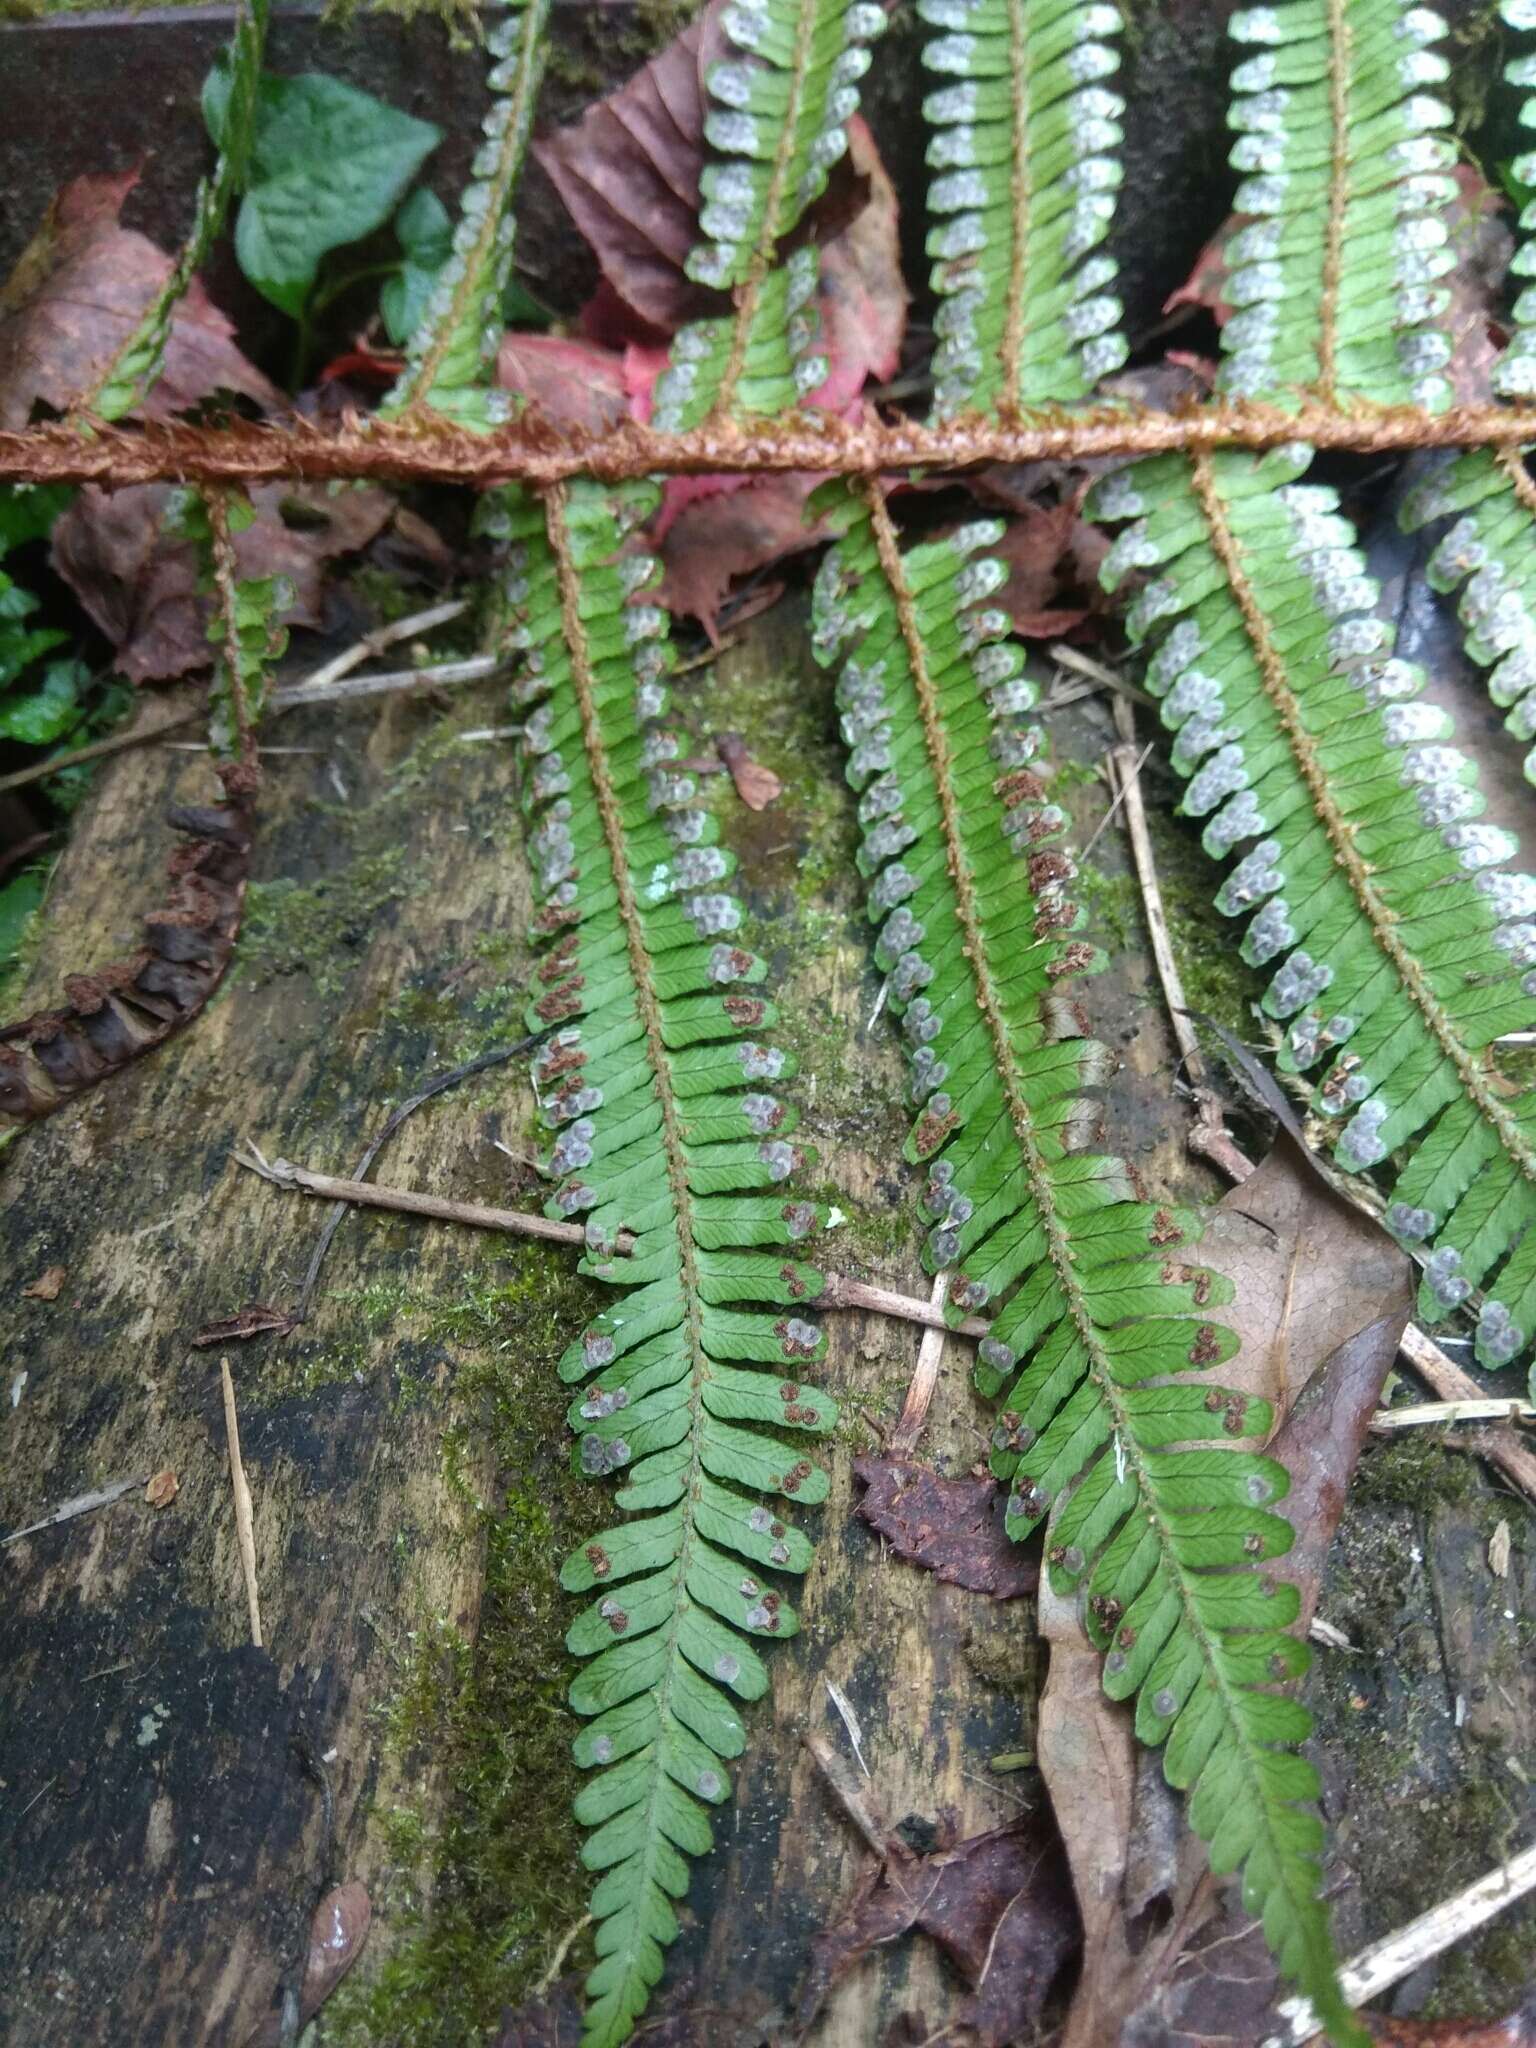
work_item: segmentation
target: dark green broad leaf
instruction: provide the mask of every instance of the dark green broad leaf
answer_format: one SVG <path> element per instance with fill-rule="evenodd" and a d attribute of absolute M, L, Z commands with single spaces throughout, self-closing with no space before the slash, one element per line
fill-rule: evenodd
<path fill-rule="evenodd" d="M 25 485 L 0 488 L 0 556 L 27 542 L 48 537 L 55 520 L 74 494 L 69 487 L 60 485 Z"/>
<path fill-rule="evenodd" d="M 403 346 L 421 324 L 434 285 L 452 250 L 453 224 L 449 213 L 433 192 L 423 186 L 409 196 L 395 217 L 394 227 L 404 257 L 398 272 L 383 284 L 379 307 L 390 338 L 398 346 Z"/>
<path fill-rule="evenodd" d="M 19 952 L 29 921 L 42 905 L 46 886 L 44 873 L 29 870 L 15 876 L 0 888 L 0 975 L 13 964 Z"/>
<path fill-rule="evenodd" d="M 440 130 L 326 74 L 308 73 L 294 78 L 262 77 L 250 166 L 235 235 L 236 253 L 245 276 L 269 301 L 295 317 L 301 315 L 321 259 L 331 250 L 367 236 L 387 221 L 441 137 Z M 214 67 L 203 95 L 205 118 L 215 142 L 222 146 L 229 101 L 228 69 Z"/>
<path fill-rule="evenodd" d="M 35 746 L 47 745 L 59 738 L 77 720 L 81 693 L 90 676 L 84 663 L 70 659 L 50 663 L 37 686 L 5 693 L 0 699 L 0 738 Z"/>

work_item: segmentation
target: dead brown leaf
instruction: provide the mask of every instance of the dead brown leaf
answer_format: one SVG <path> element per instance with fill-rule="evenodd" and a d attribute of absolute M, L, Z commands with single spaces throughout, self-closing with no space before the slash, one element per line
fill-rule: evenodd
<path fill-rule="evenodd" d="M 1196 2042 L 1247 2048 L 1276 2029 L 1277 1982 L 1268 1951 L 1229 1885 L 1216 1886 L 1154 1759 L 1138 1759 L 1127 1713 L 1103 1698 L 1095 1654 L 1071 1602 L 1060 1601 L 1043 1583 L 1040 1614 L 1052 1657 L 1038 1725 L 1038 1759 L 1058 1816 L 1084 1921 L 1084 1968 L 1061 2048 L 1130 2048 L 1133 2021 L 1135 2048 L 1193 2048 Z M 1302 1595 L 1302 1627 L 1314 1612 L 1325 1558 L 1369 1422 L 1412 1306 L 1411 1266 L 1385 1232 L 1322 1182 L 1284 1132 L 1265 1163 L 1214 1210 L 1198 1253 L 1203 1263 L 1233 1279 L 1238 1299 L 1219 1313 L 1243 1338 L 1243 1352 L 1221 1371 L 1222 1382 L 1271 1400 L 1277 1413 L 1268 1448 L 1293 1474 L 1285 1510 L 1298 1536 L 1281 1569 Z"/>
<path fill-rule="evenodd" d="M 552 335 L 506 332 L 497 355 L 496 380 L 499 385 L 522 396 L 555 423 L 599 432 L 616 424 L 626 416 L 628 399 L 622 354 L 589 341 Z"/>
<path fill-rule="evenodd" d="M 47 1268 L 33 1281 L 21 1289 L 22 1298 L 51 1303 L 57 1299 L 67 1277 L 67 1269 L 59 1264 Z"/>
<path fill-rule="evenodd" d="M 63 188 L 0 294 L 0 427 L 26 426 L 38 402 L 62 413 L 100 377 L 170 275 L 173 261 L 145 237 L 118 225 L 122 204 L 138 178 L 133 171 L 119 176 L 82 177 Z M 168 418 L 220 390 L 244 395 L 268 410 L 282 405 L 282 395 L 235 347 L 232 326 L 195 279 L 173 316 L 164 367 L 142 409 L 149 418 Z"/>
<path fill-rule="evenodd" d="M 746 806 L 755 811 L 761 811 L 776 801 L 782 793 L 783 786 L 779 777 L 752 756 L 745 740 L 738 733 L 722 733 L 715 737 L 715 749 L 731 775 L 738 795 Z"/>
<path fill-rule="evenodd" d="M 82 488 L 54 526 L 52 563 L 115 649 L 119 671 L 134 682 L 165 680 L 208 666 L 213 654 L 205 633 L 211 600 L 198 591 L 198 552 L 193 544 L 167 536 L 163 529 L 173 487 L 159 483 L 108 492 L 92 485 Z M 323 623 L 323 572 L 327 560 L 365 548 L 391 517 L 390 494 L 372 485 L 351 486 L 332 495 L 324 485 L 258 484 L 249 491 L 256 523 L 235 537 L 236 555 L 243 578 L 284 577 L 292 588 L 292 601 L 282 614 L 284 624 L 316 627 Z"/>
<path fill-rule="evenodd" d="M 332 1889 L 319 1902 L 312 1919 L 299 2000 L 299 2026 L 305 2027 L 355 1962 L 367 1939 L 371 1922 L 371 1900 L 365 1887 L 355 1880 Z M 283 2037 L 280 2013 L 269 2013 L 246 2038 L 245 2048 L 276 2048 Z"/>
<path fill-rule="evenodd" d="M 935 1573 L 939 1579 L 1001 1600 L 1033 1592 L 1039 1584 L 1039 1560 L 1006 1534 L 1004 1492 L 993 1477 L 944 1477 L 919 1459 L 897 1455 L 863 1455 L 854 1460 L 854 1477 L 864 1490 L 855 1511 L 906 1560 Z"/>
<path fill-rule="evenodd" d="M 1049 1815 L 1031 1813 L 1008 1825 L 919 1858 L 892 1837 L 884 1861 L 874 1861 L 839 1920 L 813 1941 L 811 1963 L 796 2015 L 803 2035 L 834 1985 L 871 1950 L 918 1932 L 930 1936 L 958 1969 L 972 1996 L 954 2014 L 949 2032 L 982 2048 L 1005 2048 L 1028 2031 L 1078 1942 L 1078 1925 L 1057 1833 Z"/>
<path fill-rule="evenodd" d="M 1028 505 L 1008 522 L 1002 542 L 991 551 L 1008 567 L 1009 576 L 997 599 L 1023 637 L 1055 639 L 1074 630 L 1104 606 L 1098 571 L 1109 546 L 1108 536 L 1080 516 L 1081 491 L 1073 490 L 1057 503 Z"/>
<path fill-rule="evenodd" d="M 256 1303 L 248 1305 L 229 1317 L 213 1321 L 200 1328 L 189 1341 L 194 1347 L 203 1348 L 246 1339 L 268 1332 L 284 1336 L 297 1326 L 297 1318 L 292 1310 Z"/>
<path fill-rule="evenodd" d="M 144 1497 L 147 1504 L 157 1509 L 168 1505 L 179 1491 L 179 1481 L 174 1471 L 166 1467 L 152 1476 L 147 1482 Z"/>

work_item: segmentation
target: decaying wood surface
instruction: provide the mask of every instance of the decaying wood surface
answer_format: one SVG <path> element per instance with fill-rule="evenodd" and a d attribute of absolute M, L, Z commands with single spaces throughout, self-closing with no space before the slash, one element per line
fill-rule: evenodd
<path fill-rule="evenodd" d="M 297 716 L 290 737 L 319 751 L 273 761 L 257 842 L 257 936 L 231 985 L 183 1038 L 25 1136 L 0 1172 L 0 1536 L 85 1491 L 170 1468 L 180 1489 L 158 1510 L 135 1488 L 113 1503 L 0 1549 L 0 1868 L 0 2036 L 26 2048 L 105 2048 L 127 2040 L 240 2048 L 302 1958 L 308 1917 L 323 1885 L 357 1879 L 374 1895 L 373 1933 L 355 1976 L 373 1978 L 411 1931 L 397 1900 L 430 1891 L 430 1867 L 402 1873 L 390 1810 L 443 1813 L 454 1792 L 431 1742 L 392 1748 L 381 1720 L 424 1614 L 473 1635 L 483 1588 L 483 1529 L 445 1473 L 442 1438 L 475 1337 L 427 1336 L 382 1291 L 448 1299 L 486 1250 L 484 1237 L 408 1217 L 348 1216 L 305 1330 L 231 1346 L 267 1649 L 251 1647 L 229 1483 L 216 1346 L 193 1348 L 199 1329 L 250 1304 L 292 1302 L 323 1211 L 234 1168 L 240 1138 L 345 1175 L 390 1107 L 493 1035 L 519 1036 L 526 899 L 507 747 L 451 739 L 505 716 L 494 685 L 437 710 L 415 701 Z M 851 1514 L 854 1455 L 877 1446 L 859 1413 L 895 1424 L 922 1334 L 915 1326 L 839 1311 L 823 1376 L 846 1404 L 798 1640 L 777 1649 L 715 1856 L 698 1867 L 664 2002 L 712 2043 L 759 2048 L 792 2010 L 813 1935 L 836 1917 L 868 1855 L 802 1743 L 809 1732 L 853 1758 L 829 1680 L 852 1707 L 878 1807 L 919 1848 L 1001 1825 L 1042 1792 L 1033 1773 L 992 1774 L 991 1756 L 1031 1749 L 1039 1654 L 1031 1600 L 990 1601 L 910 1569 Z M 1455 1840 L 1472 1873 L 1496 1858 L 1528 1795 L 1501 1763 L 1529 1735 L 1531 1694 L 1516 1649 L 1532 1599 L 1521 1509 L 1487 1496 L 1474 1470 L 1466 1500 L 1401 1500 L 1362 1486 L 1323 1607 L 1357 1647 L 1326 1655 L 1317 1686 L 1335 1840 L 1366 1880 L 1340 1897 L 1346 1944 L 1395 1924 L 1464 1873 L 1425 1849 L 1432 1823 L 1456 1826 L 1471 1778 L 1491 1790 Z M 813 1184 L 848 1215 L 825 1245 L 829 1266 L 920 1293 L 896 1049 L 866 945 L 827 680 L 811 666 L 796 602 L 751 623 L 739 648 L 679 684 L 679 708 L 702 752 L 712 730 L 741 730 L 786 791 L 760 814 L 718 797 L 802 1073 L 793 1088 L 820 1156 Z M 29 1004 L 80 963 L 121 950 L 159 872 L 163 805 L 206 794 L 199 759 L 151 747 L 110 764 L 60 868 Z M 1084 993 L 1126 1062 L 1105 1103 L 1109 1136 L 1155 1181 L 1196 1200 L 1216 1190 L 1184 1156 L 1188 1107 L 1168 1086 L 1171 1051 L 1153 971 L 1132 915 L 1110 973 Z M 405 1126 L 378 1169 L 391 1180 L 481 1202 L 527 1207 L 530 1187 L 494 1141 L 525 1154 L 529 1101 L 516 1065 L 433 1101 Z M 941 2033 L 964 1990 L 925 1938 L 877 1951 L 832 1993 L 808 2048 L 869 2048 L 904 2014 Z M 919 1453 L 963 1473 L 986 1455 L 965 1342 L 947 1343 Z M 1094 761 L 1113 735 L 1091 704 L 1058 739 Z M 1481 1533 L 1493 1509 L 1515 1521 L 1514 1562 L 1495 1578 Z M 535 1367 L 510 1316 L 493 1355 L 509 1389 Z M 467 1476 L 488 1500 L 527 1475 L 496 1474 L 488 1448 Z M 285 937 L 280 877 L 302 885 L 307 922 Z M 1421 1545 L 1431 1557 L 1382 1597 L 1380 1573 Z M 555 1399 L 552 1426 L 535 1485 L 566 1467 Z M 1089 830 L 1108 798 L 1082 785 L 1070 795 Z M 611 1511 L 595 1484 L 577 1494 L 592 1529 Z M 327 1847 L 317 1762 L 335 1795 L 335 1841 Z M 1113 874 L 1126 864 L 1113 827 L 1093 854 Z M 52 1301 L 23 1293 L 52 1266 L 65 1273 Z M 527 1730 L 512 1726 L 507 1769 L 518 1771 Z M 1381 1795 L 1354 1809 L 1362 1772 Z"/>

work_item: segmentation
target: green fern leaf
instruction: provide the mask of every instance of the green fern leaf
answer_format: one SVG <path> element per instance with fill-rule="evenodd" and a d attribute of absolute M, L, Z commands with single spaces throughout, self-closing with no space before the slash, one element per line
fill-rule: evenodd
<path fill-rule="evenodd" d="M 821 1290 L 821 1276 L 791 1255 L 819 1218 L 783 1187 L 804 1156 L 789 1140 L 795 1114 L 762 1086 L 793 1071 L 789 1057 L 749 1036 L 773 1021 L 760 962 L 733 942 L 741 910 L 722 886 L 732 870 L 662 719 L 671 657 L 664 614 L 642 600 L 658 565 L 616 552 L 656 496 L 580 485 L 548 494 L 547 515 L 525 498 L 502 498 L 494 519 L 514 547 L 507 579 L 512 645 L 523 652 L 533 860 L 545 953 L 529 1024 L 558 1027 L 534 1062 L 543 1118 L 557 1133 L 545 1164 L 559 1183 L 549 1213 L 587 1216 L 586 1271 L 625 1292 L 571 1344 L 559 1371 L 581 1387 L 570 1410 L 585 1473 L 624 1472 L 619 1504 L 632 1517 L 595 1537 L 565 1564 L 566 1587 L 598 1596 L 569 1632 L 570 1649 L 589 1661 L 571 1690 L 572 1705 L 590 1721 L 576 1742 L 577 1762 L 594 1772 L 577 1801 L 588 1866 L 601 1873 L 592 1901 L 598 1961 L 587 1982 L 586 2048 L 610 2048 L 630 2034 L 677 1930 L 672 1901 L 687 1889 L 687 1860 L 712 1846 L 707 1809 L 728 1796 L 727 1763 L 746 1742 L 734 1701 L 759 1698 L 769 1681 L 751 1640 L 793 1635 L 798 1622 L 770 1575 L 806 1570 L 811 1546 L 762 1496 L 813 1503 L 825 1497 L 826 1476 L 791 1439 L 831 1428 L 835 1404 L 800 1378 L 825 1345 L 801 1307 Z M 615 1256 L 620 1230 L 634 1233 L 630 1257 Z"/>
<path fill-rule="evenodd" d="M 1434 1242 L 1426 1260 L 1422 1312 L 1440 1317 L 1486 1283 L 1478 1343 L 1488 1363 L 1507 1363 L 1536 1336 L 1536 1102 L 1497 1069 L 1494 1040 L 1532 1021 L 1528 965 L 1535 882 L 1498 869 L 1516 850 L 1510 835 L 1481 822 L 1475 769 L 1453 746 L 1449 715 L 1417 700 L 1424 676 L 1391 654 L 1389 629 L 1370 613 L 1377 598 L 1331 488 L 1299 484 L 1311 451 L 1293 446 L 1258 460 L 1238 453 L 1150 459 L 1098 486 L 1096 516 L 1134 519 L 1104 565 L 1110 588 L 1133 566 L 1158 571 L 1129 608 L 1132 637 L 1158 642 L 1146 675 L 1175 734 L 1173 764 L 1188 780 L 1183 812 L 1207 819 L 1202 842 L 1215 858 L 1255 840 L 1215 899 L 1228 916 L 1254 912 L 1241 950 L 1252 965 L 1281 960 L 1263 1006 L 1286 1029 L 1278 1064 L 1293 1073 L 1327 1064 L 1314 1104 L 1342 1125 L 1333 1157 L 1354 1172 L 1407 1148 L 1385 1220 L 1405 1243 Z"/>
<path fill-rule="evenodd" d="M 433 288 L 418 329 L 408 345 L 406 366 L 382 409 L 387 416 L 405 416 L 428 409 L 476 430 L 487 430 L 511 417 L 511 396 L 492 387 L 491 376 L 503 329 L 501 307 L 513 260 L 515 221 L 512 210 L 529 138 L 545 53 L 549 0 L 513 0 L 507 16 L 486 30 L 486 45 L 493 62 L 488 81 L 495 97 L 482 125 L 483 139 L 473 160 L 473 180 L 464 195 L 449 260 Z"/>
<path fill-rule="evenodd" d="M 243 183 L 251 144 L 271 0 L 242 0 L 219 80 L 224 107 L 220 152 L 213 175 L 200 181 L 195 197 L 193 227 L 171 274 L 137 326 L 77 405 L 78 412 L 110 423 L 137 409 L 161 372 L 174 313 L 221 230 L 230 202 Z"/>
<path fill-rule="evenodd" d="M 1449 298 L 1436 281 L 1455 265 L 1441 212 L 1455 196 L 1449 108 L 1429 90 L 1448 76 L 1447 62 L 1429 47 L 1446 32 L 1438 14 L 1409 0 L 1286 0 L 1286 5 L 1246 7 L 1231 16 L 1230 31 L 1240 46 L 1255 51 L 1235 68 L 1229 124 L 1240 133 L 1230 160 L 1245 175 L 1234 202 L 1239 213 L 1256 217 L 1229 242 L 1226 296 L 1236 310 L 1224 328 L 1221 389 L 1288 403 L 1310 394 L 1329 404 L 1357 399 L 1441 409 L 1450 402 L 1448 337 L 1437 327 Z"/>
<path fill-rule="evenodd" d="M 1173 1256 L 1198 1234 L 1195 1219 L 1146 1200 L 1124 1162 L 1080 1150 L 1096 1119 L 1084 1092 L 1113 1070 L 1111 1055 L 1086 1039 L 1059 982 L 1095 964 L 1066 891 L 1074 870 L 1057 842 L 1066 822 L 1030 767 L 1040 736 L 1020 719 L 1032 700 L 1005 614 L 986 607 L 1005 572 L 977 552 L 1001 537 L 1002 526 L 980 524 L 901 554 L 880 490 L 843 500 L 847 529 L 817 576 L 817 649 L 845 657 L 837 694 L 859 806 L 877 952 L 910 1049 L 917 1117 L 906 1156 L 928 1162 L 929 1270 L 956 1266 L 951 1314 L 997 1305 L 977 1373 L 987 1393 L 1006 1387 L 994 1437 L 993 1469 L 1010 1483 L 1009 1529 L 1022 1536 L 1059 1502 L 1048 1559 L 1055 1584 L 1081 1590 L 1111 1696 L 1135 1700 L 1137 1734 L 1157 1744 L 1220 1873 L 1242 1868 L 1244 1895 L 1287 1976 L 1301 1985 L 1337 2043 L 1364 2042 L 1339 1994 L 1320 1885 L 1316 1773 L 1294 1750 L 1311 1726 L 1304 1708 L 1271 1687 L 1307 1669 L 1306 1644 L 1286 1632 L 1299 1612 L 1296 1591 L 1257 1569 L 1292 1545 L 1291 1526 L 1269 1510 L 1290 1484 L 1282 1466 L 1231 1444 L 1270 1427 L 1268 1403 L 1188 1375 L 1231 1357 L 1235 1340 L 1203 1312 L 1231 1295 L 1226 1282 Z"/>
<path fill-rule="evenodd" d="M 830 172 L 846 151 L 846 124 L 858 108 L 858 81 L 870 65 L 867 43 L 885 30 L 886 14 L 874 0 L 738 0 L 721 17 L 726 33 L 742 57 L 713 66 L 707 81 L 714 105 L 705 122 L 705 137 L 726 160 L 707 165 L 701 177 L 703 241 L 685 266 L 695 282 L 732 293 L 732 312 L 686 325 L 674 339 L 668 364 L 656 383 L 654 424 L 665 430 L 683 430 L 711 420 L 787 412 L 827 378 L 814 308 L 819 263 L 815 245 L 805 245 L 781 261 L 781 247 L 825 189 Z"/>
<path fill-rule="evenodd" d="M 935 321 L 934 404 L 940 418 L 971 409 L 1015 415 L 1026 408 L 1081 398 L 1126 358 L 1119 299 L 1110 292 L 1118 265 L 1098 248 L 1109 232 L 1119 183 L 1122 99 L 1102 83 L 1118 68 L 1119 11 L 1101 0 L 919 0 L 918 13 L 937 33 L 925 43 L 924 64 L 947 81 L 925 101 L 925 116 L 937 131 L 928 145 L 928 208 L 945 219 L 928 234 L 933 284 L 942 301 Z"/>

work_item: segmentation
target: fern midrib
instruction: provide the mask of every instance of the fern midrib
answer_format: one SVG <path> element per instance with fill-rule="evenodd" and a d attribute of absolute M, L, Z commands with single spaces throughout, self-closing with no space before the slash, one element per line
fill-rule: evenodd
<path fill-rule="evenodd" d="M 1330 43 L 1329 76 L 1331 147 L 1329 204 L 1319 305 L 1319 392 L 1325 404 L 1336 405 L 1337 304 L 1344 257 L 1344 233 L 1349 187 L 1349 87 L 1352 41 L 1345 0 L 1328 0 L 1328 24 Z"/>
<path fill-rule="evenodd" d="M 1025 15 L 1026 0 L 1009 0 L 1009 25 L 1015 96 L 1010 186 L 1012 243 L 1004 341 L 1005 383 L 1000 410 L 1005 418 L 1018 419 L 1021 409 L 1022 373 L 1021 362 L 1025 333 L 1024 301 L 1029 279 L 1029 229 L 1032 192 L 1029 170 L 1029 126 L 1027 116 L 1031 78 L 1030 50 Z"/>
<path fill-rule="evenodd" d="M 581 618 L 579 580 L 565 534 L 567 488 L 557 483 L 545 494 L 546 526 L 556 564 L 564 638 L 568 649 L 585 753 L 624 928 L 630 971 L 662 1121 L 663 1149 L 673 1208 L 691 1362 L 689 1401 L 689 1468 L 680 1510 L 683 1532 L 678 1554 L 676 1599 L 666 1638 L 664 1675 L 658 1697 L 658 1744 L 664 1739 L 681 1622 L 689 1602 L 686 1585 L 701 1471 L 699 1433 L 703 1383 L 710 1377 L 699 1315 L 700 1295 L 682 1133 L 666 1055 L 660 1012 L 630 873 L 622 816 L 608 764 L 585 629 Z M 654 1757 L 646 1813 L 646 1882 L 653 1883 L 653 1846 L 659 1836 L 657 1802 L 665 1768 L 659 1753 Z"/>
<path fill-rule="evenodd" d="M 713 402 L 703 424 L 708 428 L 727 420 L 741 375 L 761 289 L 773 262 L 778 240 L 776 224 L 785 182 L 794 151 L 819 0 L 801 0 L 793 52 L 788 107 L 775 155 L 762 213 L 762 224 L 747 278 L 737 291 L 731 346 Z"/>
<path fill-rule="evenodd" d="M 1281 659 L 1243 563 L 1241 546 L 1230 528 L 1208 456 L 1199 452 L 1190 459 L 1195 493 L 1253 650 L 1263 688 L 1276 713 L 1336 863 L 1345 876 L 1374 939 L 1419 1012 L 1436 1044 L 1458 1073 L 1469 1099 L 1494 1129 L 1527 1178 L 1536 1182 L 1536 1149 L 1492 1089 L 1493 1076 L 1460 1037 L 1417 960 L 1396 934 L 1397 915 L 1374 888 L 1371 867 L 1354 844 L 1354 829 L 1336 804 L 1315 742 L 1303 723 Z"/>
<path fill-rule="evenodd" d="M 948 742 L 893 524 L 877 482 L 866 493 L 882 571 L 891 590 L 916 695 L 937 795 L 948 870 L 955 890 L 956 912 L 980 1010 L 987 1025 L 1012 1124 L 1043 1226 L 1050 1257 L 1099 1395 L 1113 1418 L 1115 1444 L 1135 1476 L 1141 1511 L 1156 1534 L 1162 1562 L 1177 1588 L 1181 1610 L 1212 1686 L 1223 1706 L 1225 1725 L 1244 1763 L 1253 1795 L 1271 1822 L 1272 1863 L 1301 1916 L 1316 1910 L 1316 1898 L 1290 1883 L 1290 1862 L 1280 1845 L 1277 1804 L 1270 1799 L 1238 1706 L 1238 1695 L 1213 1656 L 1210 1635 L 1194 1601 L 1190 1574 L 1179 1558 L 1173 1536 L 1077 1279 L 1069 1237 L 1055 1206 L 1053 1186 L 1019 1082 L 1013 1049 L 992 982 L 987 947 L 960 831 L 958 808 L 952 785 Z"/>
<path fill-rule="evenodd" d="M 523 9 L 518 72 L 507 126 L 491 182 L 493 193 L 470 257 L 465 263 L 448 312 L 440 322 L 412 377 L 399 415 L 407 418 L 429 403 L 441 365 L 479 287 L 482 270 L 489 257 L 520 164 L 529 98 L 536 91 L 543 66 L 543 32 L 547 9 L 541 0 L 533 0 Z"/>

